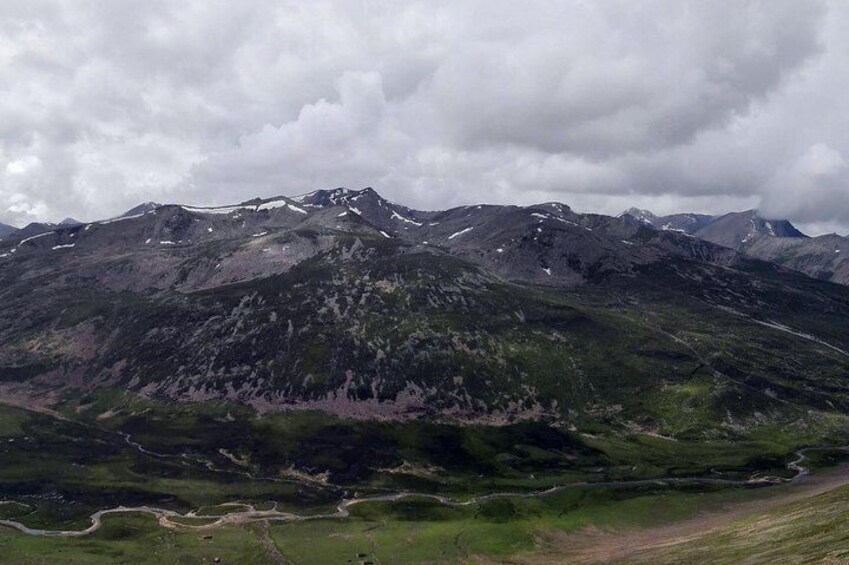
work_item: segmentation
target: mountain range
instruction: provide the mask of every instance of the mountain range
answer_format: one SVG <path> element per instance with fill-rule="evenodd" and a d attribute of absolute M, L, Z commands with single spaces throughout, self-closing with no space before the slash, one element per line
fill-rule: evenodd
<path fill-rule="evenodd" d="M 632 208 L 622 214 L 658 229 L 682 232 L 733 249 L 750 256 L 779 264 L 785 267 L 802 272 L 810 276 L 843 284 L 849 284 L 849 262 L 845 257 L 849 251 L 849 238 L 833 234 L 814 237 L 808 237 L 793 226 L 789 221 L 781 219 L 765 219 L 755 210 L 715 216 L 692 214 L 680 214 L 658 217 L 648 211 Z"/>
<path fill-rule="evenodd" d="M 420 211 L 387 201 L 373 190 L 335 189 L 219 207 L 150 204 L 121 217 L 87 224 L 54 226 L 49 231 L 0 241 L 0 390 L 19 395 L 85 396 L 112 390 L 177 401 L 222 401 L 246 404 L 261 412 L 312 408 L 353 418 L 412 419 L 424 417 L 487 423 L 550 417 L 570 426 L 650 429 L 676 435 L 719 436 L 739 433 L 741 427 L 794 421 L 816 411 L 849 410 L 848 288 L 808 276 L 675 229 L 657 229 L 648 217 L 580 214 L 557 202 L 530 206 L 465 206 L 443 211 Z M 811 241 L 778 223 L 775 241 Z M 702 230 L 745 222 L 693 217 Z"/>

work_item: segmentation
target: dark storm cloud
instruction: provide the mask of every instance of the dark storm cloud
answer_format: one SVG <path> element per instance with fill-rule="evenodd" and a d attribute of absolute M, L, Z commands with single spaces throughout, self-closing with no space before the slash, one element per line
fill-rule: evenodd
<path fill-rule="evenodd" d="M 848 87 L 845 30 L 849 9 L 839 2 L 697 1 L 541 1 L 519 8 L 515 2 L 382 2 L 152 1 L 148 2 L 34 0 L 0 5 L 0 220 L 21 223 L 36 219 L 109 217 L 143 200 L 219 203 L 330 186 L 374 186 L 393 199 L 426 209 L 476 201 L 519 202 L 561 200 L 580 208 L 611 213 L 635 204 L 666 212 L 685 209 L 712 211 L 753 206 L 812 225 L 846 227 L 849 208 L 845 187 L 849 149 L 849 114 L 841 95 Z"/>

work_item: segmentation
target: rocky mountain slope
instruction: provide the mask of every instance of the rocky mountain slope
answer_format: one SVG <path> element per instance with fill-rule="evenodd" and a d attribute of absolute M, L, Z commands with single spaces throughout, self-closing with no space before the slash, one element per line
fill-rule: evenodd
<path fill-rule="evenodd" d="M 714 216 L 699 214 L 692 214 L 686 213 L 663 216 L 656 216 L 651 211 L 632 208 L 622 213 L 621 216 L 628 215 L 640 221 L 657 229 L 684 233 L 693 234 L 706 227 L 716 218 Z"/>
<path fill-rule="evenodd" d="M 679 435 L 720 437 L 749 426 L 795 421 L 810 414 L 849 410 L 849 290 L 747 257 L 731 249 L 675 231 L 657 229 L 636 218 L 578 214 L 559 202 L 530 206 L 467 206 L 444 211 L 417 211 L 385 200 L 374 191 L 337 189 L 291 198 L 260 199 L 228 207 L 151 206 L 111 220 L 53 230 L 0 243 L 0 381 L 7 390 L 84 396 L 107 390 L 129 390 L 141 395 L 182 401 L 223 400 L 247 404 L 260 411 L 316 408 L 345 416 L 394 419 L 429 417 L 492 423 L 544 417 L 586 429 L 602 423 L 624 429 L 644 429 Z"/>
<path fill-rule="evenodd" d="M 754 209 L 743 212 L 726 214 L 712 219 L 710 223 L 693 234 L 699 237 L 718 244 L 737 249 L 744 249 L 758 239 L 771 238 L 807 239 L 807 237 L 798 230 L 787 220 L 769 220 L 762 218 Z"/>
<path fill-rule="evenodd" d="M 14 227 L 6 224 L 0 223 L 0 238 L 5 237 L 11 234 L 18 229 Z"/>
<path fill-rule="evenodd" d="M 658 217 L 646 210 L 630 209 L 622 214 L 658 229 L 678 231 L 736 250 L 749 256 L 778 264 L 816 278 L 849 285 L 849 261 L 846 256 L 849 245 L 849 238 L 833 234 L 816 237 L 807 237 L 786 220 L 766 220 L 753 210 L 714 217 L 694 214 L 682 214 Z"/>
<path fill-rule="evenodd" d="M 58 223 L 50 223 L 34 222 L 29 224 L 22 228 L 16 228 L 12 226 L 0 223 L 0 238 L 4 238 L 8 240 L 18 240 L 37 235 L 58 229 L 67 228 L 81 225 L 83 223 L 69 217 Z"/>
<path fill-rule="evenodd" d="M 813 238 L 800 239 L 796 238 L 761 238 L 754 242 L 746 249 L 746 253 L 752 256 L 771 261 L 820 279 L 831 281 L 849 286 L 849 237 L 842 237 L 835 234 L 830 234 Z"/>

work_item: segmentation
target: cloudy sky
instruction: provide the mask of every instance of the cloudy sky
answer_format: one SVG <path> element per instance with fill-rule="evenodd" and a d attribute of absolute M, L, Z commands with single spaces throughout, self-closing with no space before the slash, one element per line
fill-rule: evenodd
<path fill-rule="evenodd" d="M 92 219 L 113 216 L 142 201 L 224 204 L 259 196 L 302 193 L 316 188 L 373 186 L 385 196 L 411 206 L 430 209 L 475 202 L 530 203 L 557 199 L 579 210 L 615 213 L 634 205 L 661 212 L 688 211 L 717 212 L 758 207 L 770 217 L 786 216 L 815 233 L 849 229 L 849 1 L 540 0 L 529 3 L 502 0 L 424 1 L 117 0 L 0 0 L 0 221 L 21 225 L 35 220 Z"/>

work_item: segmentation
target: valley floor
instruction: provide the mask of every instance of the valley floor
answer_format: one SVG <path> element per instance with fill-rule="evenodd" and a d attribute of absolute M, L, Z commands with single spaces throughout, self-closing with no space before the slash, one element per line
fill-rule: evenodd
<path fill-rule="evenodd" d="M 292 563 L 315 564 L 372 562 L 377 564 L 450 563 L 488 564 L 503 563 L 530 565 L 562 563 L 588 564 L 605 563 L 709 564 L 766 563 L 849 563 L 849 528 L 844 527 L 849 516 L 849 469 L 843 468 L 806 478 L 803 482 L 746 493 L 742 502 L 718 494 L 705 495 L 700 502 L 689 502 L 689 518 L 675 519 L 674 504 L 663 496 L 647 498 L 637 505 L 627 502 L 611 505 L 602 512 L 588 512 L 589 525 L 566 533 L 553 529 L 556 524 L 526 519 L 485 524 L 430 516 L 416 522 L 381 512 L 346 521 L 327 520 L 297 524 L 259 523 L 198 531 L 187 528 L 164 528 L 149 516 L 126 515 L 104 518 L 104 529 L 82 539 L 52 539 L 26 536 L 10 530 L 0 530 L 0 563 L 209 563 L 218 558 L 222 563 Z M 642 518 L 654 508 L 656 525 L 646 528 L 619 520 L 605 521 L 604 516 L 633 513 Z"/>
<path fill-rule="evenodd" d="M 90 409 L 93 418 L 74 405 L 47 410 L 9 398 L 0 410 L 0 520 L 36 535 L 0 527 L 0 564 L 210 563 L 373 564 L 504 563 L 531 565 L 554 563 L 849 563 L 849 471 L 846 448 L 804 448 L 801 444 L 759 442 L 687 443 L 637 434 L 629 438 L 589 438 L 602 452 L 572 442 L 575 436 L 554 434 L 545 424 L 500 428 L 449 427 L 431 424 L 367 424 L 334 419 L 322 414 L 295 414 L 257 420 L 231 411 L 232 407 L 135 405 L 121 413 Z M 385 467 L 361 458 L 377 456 L 388 441 L 418 464 Z M 345 486 L 330 483 L 314 470 L 335 468 L 337 477 L 356 467 L 366 474 Z M 231 450 L 252 438 L 277 440 L 272 449 L 260 443 L 236 456 Z M 448 472 L 435 466 L 461 457 L 465 466 Z M 305 472 L 283 463 L 297 456 Z M 253 474 L 278 468 L 277 476 Z M 567 455 L 566 467 L 551 466 Z M 328 446 L 361 446 L 335 451 Z M 262 453 L 272 463 L 260 465 Z M 633 464 L 612 466 L 619 459 Z M 476 469 L 492 469 L 486 477 Z M 444 454 L 437 447 L 452 445 Z"/>

